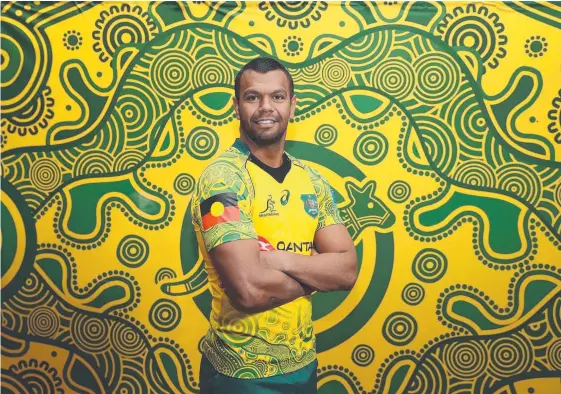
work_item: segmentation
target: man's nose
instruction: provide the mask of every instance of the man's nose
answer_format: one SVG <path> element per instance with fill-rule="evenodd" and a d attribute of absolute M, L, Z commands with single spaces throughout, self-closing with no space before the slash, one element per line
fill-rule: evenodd
<path fill-rule="evenodd" d="M 264 95 L 261 100 L 260 103 L 260 110 L 263 111 L 267 111 L 272 110 L 272 103 L 270 97 L 269 97 L 266 95 Z"/>

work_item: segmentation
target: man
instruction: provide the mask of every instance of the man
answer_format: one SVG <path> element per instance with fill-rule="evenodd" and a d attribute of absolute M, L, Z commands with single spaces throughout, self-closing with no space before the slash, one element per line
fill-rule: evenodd
<path fill-rule="evenodd" d="M 198 242 L 206 265 L 212 297 L 211 327 L 202 344 L 203 356 L 201 364 L 200 383 L 201 393 L 313 393 L 317 391 L 317 364 L 312 319 L 311 295 L 313 291 L 350 290 L 357 279 L 357 258 L 353 242 L 342 222 L 328 182 L 316 171 L 284 152 L 284 146 L 288 121 L 294 116 L 296 100 L 291 76 L 279 62 L 268 58 L 257 58 L 245 65 L 236 76 L 234 106 L 240 125 L 240 138 L 205 169 L 197 183 L 192 201 L 192 216 Z"/>

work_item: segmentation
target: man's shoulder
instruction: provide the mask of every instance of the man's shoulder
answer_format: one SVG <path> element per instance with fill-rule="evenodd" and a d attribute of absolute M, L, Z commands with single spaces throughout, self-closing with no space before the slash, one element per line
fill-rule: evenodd
<path fill-rule="evenodd" d="M 235 176 L 244 177 L 245 168 L 248 155 L 241 152 L 233 147 L 231 147 L 217 156 L 204 168 L 199 178 L 199 181 L 218 176 Z"/>
<path fill-rule="evenodd" d="M 323 177 L 321 173 L 316 169 L 310 166 L 299 159 L 293 156 L 288 153 L 286 153 L 289 158 L 293 164 L 302 169 L 306 172 L 312 181 L 313 182 L 319 181 L 323 179 Z"/>

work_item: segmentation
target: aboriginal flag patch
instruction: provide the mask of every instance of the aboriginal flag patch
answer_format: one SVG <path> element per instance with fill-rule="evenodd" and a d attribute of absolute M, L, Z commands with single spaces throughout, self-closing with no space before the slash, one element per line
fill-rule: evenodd
<path fill-rule="evenodd" d="M 230 192 L 225 193 L 221 193 L 213 196 L 203 201 L 200 205 L 202 220 L 202 227 L 205 231 L 220 223 L 223 223 L 235 221 L 240 221 L 240 215 L 237 196 L 236 193 Z"/>

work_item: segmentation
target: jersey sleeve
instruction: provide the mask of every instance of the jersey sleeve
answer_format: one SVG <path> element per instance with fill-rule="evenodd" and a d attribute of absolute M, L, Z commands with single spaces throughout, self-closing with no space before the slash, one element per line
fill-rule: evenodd
<path fill-rule="evenodd" d="M 193 224 L 196 230 L 200 231 L 207 251 L 227 242 L 246 239 L 257 239 L 251 215 L 251 192 L 243 178 L 240 170 L 230 163 L 226 162 L 215 162 L 205 170 L 199 179 L 193 195 L 192 206 L 192 212 Z"/>
<path fill-rule="evenodd" d="M 318 200 L 318 225 L 316 231 L 333 224 L 342 224 L 343 222 L 338 208 L 335 202 L 335 198 L 331 187 L 327 181 L 323 176 L 316 172 L 314 182 L 314 186 Z"/>

